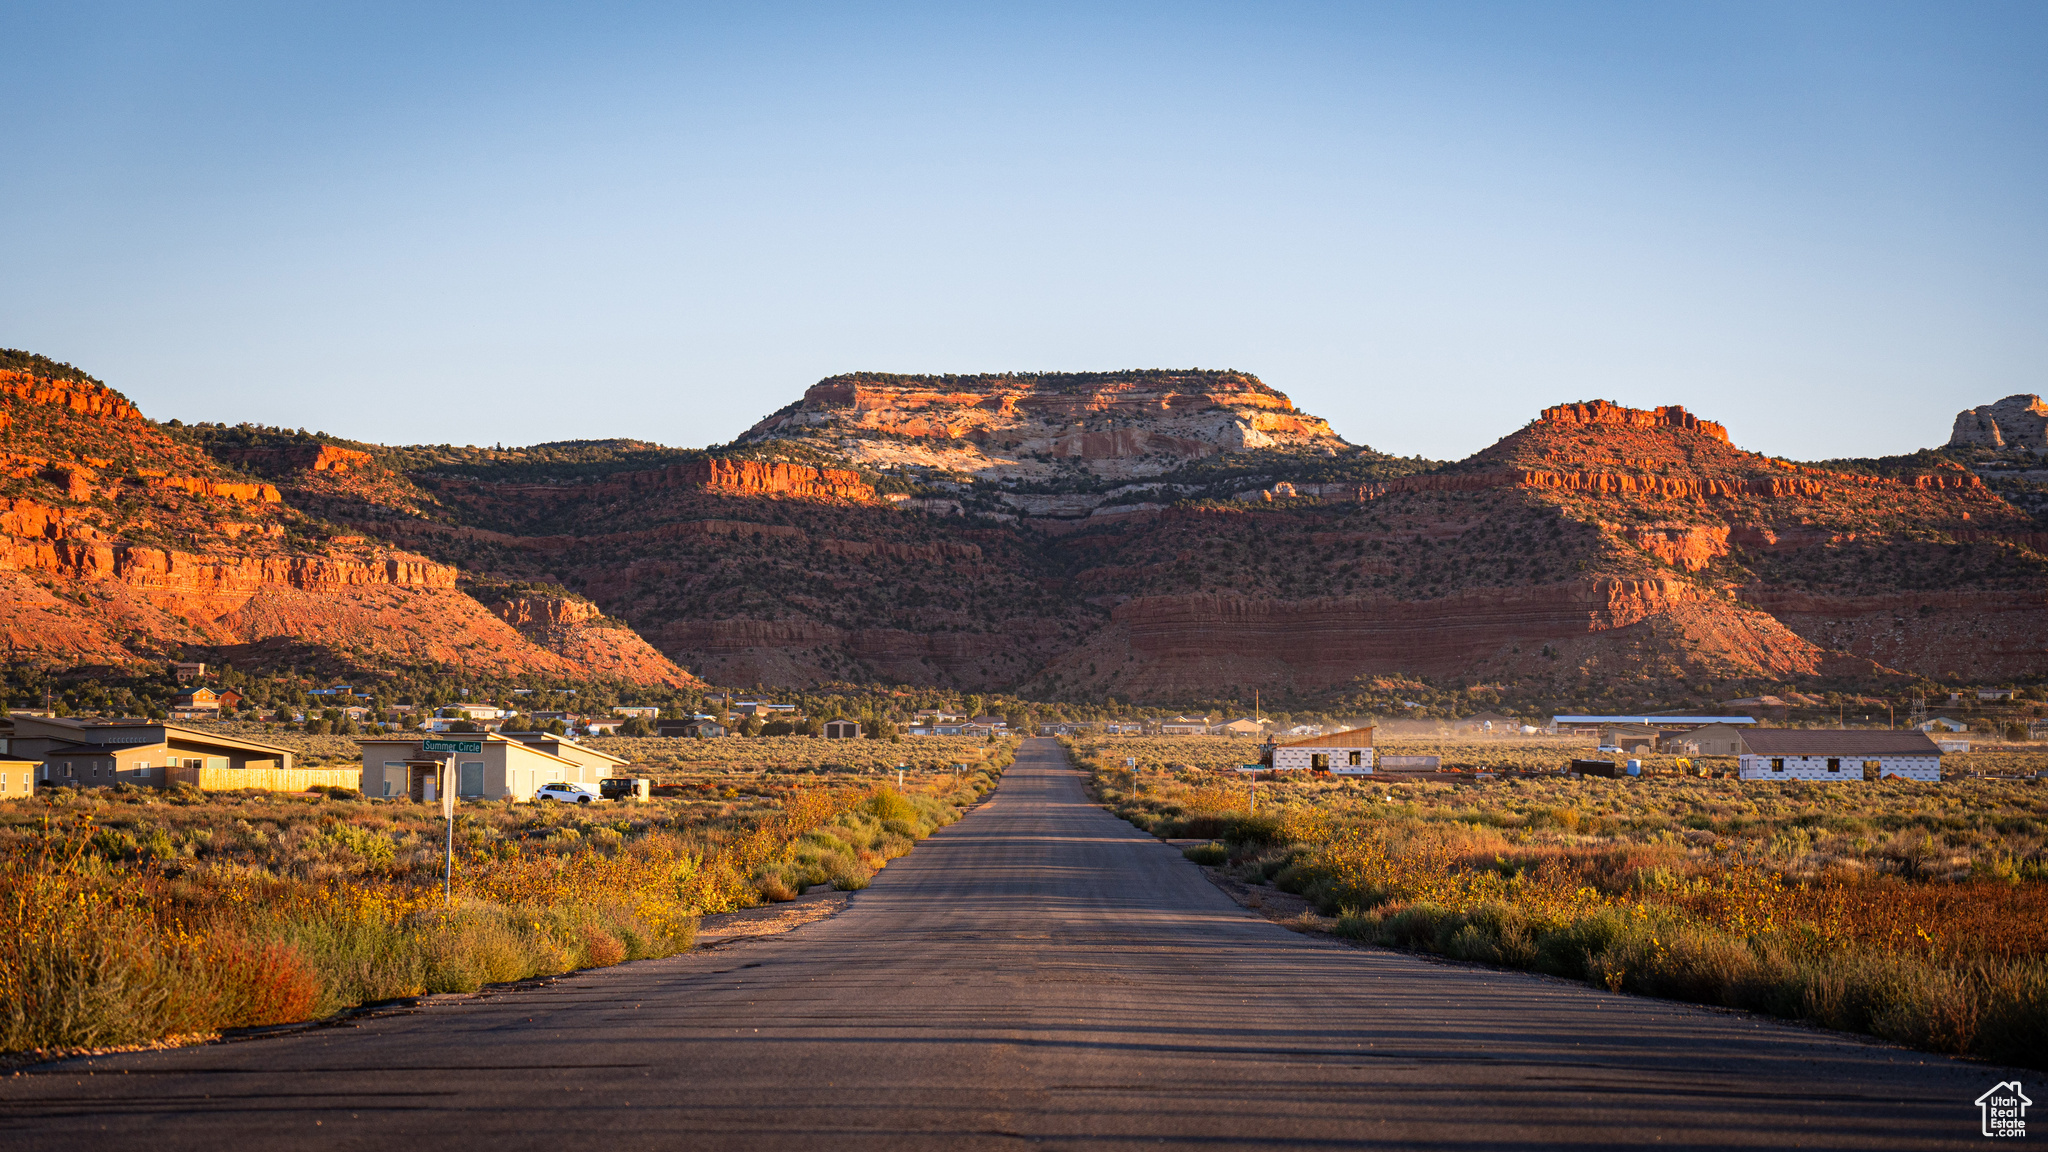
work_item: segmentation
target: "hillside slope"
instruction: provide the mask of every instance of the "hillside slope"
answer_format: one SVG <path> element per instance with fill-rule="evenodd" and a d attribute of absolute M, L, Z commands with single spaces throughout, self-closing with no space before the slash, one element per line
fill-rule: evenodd
<path fill-rule="evenodd" d="M 18 658 L 108 662 L 195 644 L 279 661 L 307 645 L 357 661 L 436 661 L 471 669 L 590 670 L 624 680 L 677 682 L 686 665 L 716 683 L 807 686 L 847 680 L 1170 702 L 1247 695 L 1339 699 L 1409 676 L 1508 685 L 1575 700 L 1706 702 L 1746 684 L 1879 685 L 1909 677 L 1980 680 L 2039 675 L 2048 664 L 2048 540 L 2034 516 L 1943 454 L 1811 468 L 1740 450 L 1721 426 L 1673 407 L 1638 411 L 1598 401 L 1557 406 L 1472 458 L 1442 467 L 1346 443 L 1256 378 L 1238 373 L 1171 372 L 979 377 L 832 376 L 725 448 L 687 451 L 627 439 L 499 448 L 392 447 L 248 426 L 159 430 L 97 383 L 48 368 L 9 377 L 8 602 L 0 630 Z"/>
<path fill-rule="evenodd" d="M 8 449 L 0 457 L 0 650 L 19 663 L 117 665 L 199 654 L 258 666 L 304 660 L 363 670 L 401 665 L 447 667 L 483 675 L 587 678 L 587 642 L 574 635 L 530 637 L 460 589 L 463 574 L 455 567 L 342 530 L 291 505 L 278 485 L 229 466 L 149 421 L 122 396 L 75 369 L 24 353 L 0 355 L 0 420 Z M 620 632 L 604 637 L 607 673 L 638 682 L 689 683 L 688 673 Z M 366 462 L 318 452 L 302 465 L 327 471 Z"/>

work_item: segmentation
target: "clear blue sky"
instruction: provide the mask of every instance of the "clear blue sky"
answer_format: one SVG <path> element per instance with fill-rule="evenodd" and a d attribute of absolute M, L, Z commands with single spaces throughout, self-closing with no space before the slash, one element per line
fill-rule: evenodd
<path fill-rule="evenodd" d="M 517 443 L 630 435 L 682 446 L 724 442 L 831 372 L 1230 367 L 1256 372 L 1357 443 L 1442 458 L 1473 452 L 1557 401 L 1679 403 L 1727 424 L 1743 446 L 1803 458 L 1900 452 L 1942 443 L 1957 409 L 2048 388 L 2048 4 L 1968 3 L 717 5 L 6 5 L 0 119 L 11 164 L 0 186 L 0 339 L 92 370 L 162 419 L 260 421 L 389 442 Z"/>

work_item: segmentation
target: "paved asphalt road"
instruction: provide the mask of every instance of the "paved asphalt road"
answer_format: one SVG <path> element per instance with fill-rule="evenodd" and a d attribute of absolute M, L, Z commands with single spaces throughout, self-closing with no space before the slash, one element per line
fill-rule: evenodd
<path fill-rule="evenodd" d="M 1091 806 L 1053 741 L 1032 741 L 990 802 L 892 865 L 840 915 L 783 936 L 579 975 L 541 988 L 430 1003 L 414 1013 L 240 1043 L 67 1062 L 0 1079 L 0 1148 L 54 1150 L 765 1148 L 808 1150 L 1156 1144 L 1196 1147 L 1602 1148 L 1606 1147 L 1917 1148 L 1978 1143 L 1975 1098 L 1999 1079 L 1997 1071 L 1732 1014 L 1609 994 L 1569 983 L 1342 946 L 1291 932 L 1242 911 L 1174 851 Z"/>

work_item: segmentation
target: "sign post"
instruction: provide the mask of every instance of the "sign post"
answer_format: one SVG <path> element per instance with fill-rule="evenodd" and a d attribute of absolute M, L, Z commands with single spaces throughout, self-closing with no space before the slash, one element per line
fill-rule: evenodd
<path fill-rule="evenodd" d="M 1243 765 L 1236 769 L 1239 773 L 1247 775 L 1249 784 L 1249 800 L 1250 808 L 1249 815 L 1256 816 L 1256 781 L 1258 772 L 1264 770 L 1264 765 Z"/>
<path fill-rule="evenodd" d="M 444 907 L 452 905 L 453 824 L 458 772 L 453 756 L 458 753 L 481 754 L 483 746 L 481 741 L 463 741 L 427 739 L 422 746 L 424 752 L 449 754 L 438 774 L 437 784 L 441 789 L 441 798 L 444 818 L 446 822 L 446 852 L 444 872 Z"/>
<path fill-rule="evenodd" d="M 1126 758 L 1124 764 L 1130 773 L 1132 793 L 1134 797 L 1139 794 L 1138 764 L 1136 758 Z"/>

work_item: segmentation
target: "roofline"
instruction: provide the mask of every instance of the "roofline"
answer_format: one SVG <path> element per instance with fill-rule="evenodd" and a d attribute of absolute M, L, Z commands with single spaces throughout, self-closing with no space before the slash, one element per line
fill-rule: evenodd
<path fill-rule="evenodd" d="M 193 739 L 223 743 L 247 749 L 291 755 L 296 755 L 290 749 L 235 737 L 192 729 L 166 722 L 163 726 L 167 735 L 173 732 L 182 733 Z"/>
<path fill-rule="evenodd" d="M 581 766 L 575 761 L 546 752 L 520 741 L 509 740 L 498 736 L 494 733 L 475 734 L 476 735 L 494 738 L 497 742 L 522 748 L 531 753 L 555 760 L 561 763 L 576 766 Z M 424 735 L 415 738 L 401 737 L 380 737 L 357 740 L 358 746 L 367 746 L 375 744 L 397 744 L 420 745 L 426 740 L 434 737 Z M 463 733 L 458 735 L 467 736 L 473 734 Z"/>

